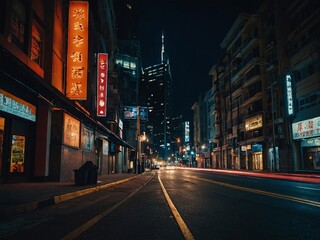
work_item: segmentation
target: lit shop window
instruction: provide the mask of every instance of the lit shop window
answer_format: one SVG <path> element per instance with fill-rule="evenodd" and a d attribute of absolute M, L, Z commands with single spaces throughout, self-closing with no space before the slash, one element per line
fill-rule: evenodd
<path fill-rule="evenodd" d="M 25 136 L 13 135 L 12 138 L 11 153 L 10 168 L 10 172 L 15 173 L 20 173 L 24 172 L 25 152 Z"/>

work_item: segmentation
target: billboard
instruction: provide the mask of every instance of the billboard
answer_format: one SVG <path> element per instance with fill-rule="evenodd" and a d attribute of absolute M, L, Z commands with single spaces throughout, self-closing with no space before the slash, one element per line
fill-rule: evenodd
<path fill-rule="evenodd" d="M 88 6 L 88 2 L 82 1 L 69 1 L 69 12 L 68 35 L 67 65 L 66 86 L 66 95 L 69 99 L 76 100 L 87 100 L 87 72 L 88 68 L 87 64 L 88 58 L 88 15 L 89 11 Z"/>
<path fill-rule="evenodd" d="M 125 106 L 124 109 L 124 119 L 127 120 L 135 120 L 137 119 L 138 111 L 138 107 L 136 106 Z M 146 107 L 140 107 L 140 120 L 143 121 L 147 121 L 148 119 L 148 108 Z"/>
<path fill-rule="evenodd" d="M 186 121 L 184 125 L 185 127 L 184 131 L 185 135 L 184 133 L 185 137 L 185 143 L 191 142 L 190 141 L 190 128 L 189 121 Z"/>

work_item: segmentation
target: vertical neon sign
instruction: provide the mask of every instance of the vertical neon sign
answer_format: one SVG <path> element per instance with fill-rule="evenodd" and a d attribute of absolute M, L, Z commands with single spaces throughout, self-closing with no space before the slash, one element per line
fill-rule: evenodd
<path fill-rule="evenodd" d="M 294 115 L 294 101 L 293 94 L 292 79 L 291 75 L 286 75 L 286 92 L 287 108 L 287 112 L 288 116 L 290 116 Z"/>
<path fill-rule="evenodd" d="M 88 47 L 88 2 L 80 1 L 69 1 L 69 14 L 68 37 L 67 67 L 66 86 L 66 96 L 73 100 L 87 100 L 87 75 Z"/>
<path fill-rule="evenodd" d="M 102 117 L 106 116 L 107 104 L 107 92 L 108 62 L 108 54 L 104 53 L 100 53 L 98 54 L 97 65 L 97 112 L 97 116 Z"/>

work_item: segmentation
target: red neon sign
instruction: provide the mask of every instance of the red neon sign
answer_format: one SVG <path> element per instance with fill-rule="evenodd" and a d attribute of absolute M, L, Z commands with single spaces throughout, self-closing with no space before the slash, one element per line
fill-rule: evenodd
<path fill-rule="evenodd" d="M 107 106 L 107 91 L 108 61 L 108 54 L 104 53 L 100 53 L 98 54 L 97 67 L 97 116 L 101 117 L 105 117 L 106 116 Z"/>

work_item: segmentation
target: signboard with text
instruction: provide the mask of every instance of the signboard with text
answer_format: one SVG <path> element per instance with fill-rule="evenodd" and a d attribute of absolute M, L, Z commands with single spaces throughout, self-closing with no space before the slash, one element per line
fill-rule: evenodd
<path fill-rule="evenodd" d="M 104 53 L 100 53 L 98 54 L 97 65 L 97 116 L 100 117 L 104 117 L 106 116 L 107 106 L 107 92 L 108 62 L 108 54 Z"/>
<path fill-rule="evenodd" d="M 315 117 L 317 118 L 314 118 L 298 122 L 292 124 L 292 129 L 293 139 L 300 139 L 307 138 L 316 137 L 320 136 L 320 117 Z"/>
<path fill-rule="evenodd" d="M 1 89 L 0 90 L 0 109 L 1 111 L 9 113 L 34 122 L 36 121 L 36 107 L 33 105 L 9 93 Z"/>
<path fill-rule="evenodd" d="M 248 131 L 249 131 L 260 128 L 263 126 L 262 115 L 256 115 L 256 116 L 245 119 L 245 130 Z"/>
<path fill-rule="evenodd" d="M 68 35 L 68 44 L 67 59 L 66 92 L 66 96 L 73 100 L 87 100 L 87 73 L 88 65 L 87 67 L 88 55 L 88 13 L 89 11 L 88 6 L 88 2 L 82 1 L 69 1 L 69 12 Z"/>
<path fill-rule="evenodd" d="M 293 89 L 293 83 L 291 75 L 286 75 L 285 89 L 286 93 L 287 112 L 288 117 L 289 116 L 294 115 L 294 106 Z"/>

